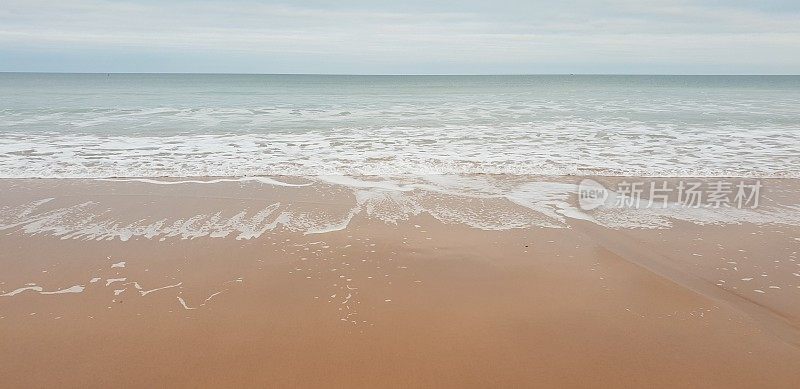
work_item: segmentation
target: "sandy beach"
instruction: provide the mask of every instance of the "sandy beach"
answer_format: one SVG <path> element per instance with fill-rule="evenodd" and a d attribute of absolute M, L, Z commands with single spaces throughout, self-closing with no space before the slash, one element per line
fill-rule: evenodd
<path fill-rule="evenodd" d="M 544 386 L 575 387 L 639 386 L 660 387 L 793 387 L 800 379 L 800 279 L 796 253 L 800 247 L 800 227 L 787 221 L 763 223 L 771 208 L 742 215 L 725 214 L 736 222 L 706 222 L 673 215 L 668 225 L 657 228 L 626 227 L 569 215 L 576 197 L 567 195 L 556 216 L 529 215 L 539 222 L 512 228 L 487 228 L 494 215 L 533 213 L 492 198 L 458 198 L 438 192 L 411 205 L 387 184 L 365 179 L 344 184 L 284 177 L 279 179 L 170 181 L 46 180 L 2 180 L 0 219 L 0 345 L 0 376 L 8 387 L 81 386 L 195 386 L 338 387 L 415 386 L 453 387 Z M 765 182 L 766 198 L 775 203 L 792 204 L 800 185 L 795 179 Z M 551 185 L 575 182 L 572 177 L 549 179 Z M 450 209 L 468 211 L 456 218 Z"/>
<path fill-rule="evenodd" d="M 800 1 L 492 1 L 285 1 L 7 0 L 0 13 L 0 388 L 644 388 L 800 388 L 800 23 Z"/>

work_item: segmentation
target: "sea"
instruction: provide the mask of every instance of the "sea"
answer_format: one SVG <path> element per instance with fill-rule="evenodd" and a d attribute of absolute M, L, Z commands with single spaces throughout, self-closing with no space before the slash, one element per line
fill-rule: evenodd
<path fill-rule="evenodd" d="M 800 76 L 540 75 L 468 76 L 243 75 L 209 74 L 76 74 L 0 73 L 0 178 L 231 177 L 340 175 L 345 176 L 388 176 L 492 174 L 554 176 L 759 177 L 800 177 Z"/>

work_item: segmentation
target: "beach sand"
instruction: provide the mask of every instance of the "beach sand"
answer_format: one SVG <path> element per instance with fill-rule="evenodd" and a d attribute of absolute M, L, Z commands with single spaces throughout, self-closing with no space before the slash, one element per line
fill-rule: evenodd
<path fill-rule="evenodd" d="M 572 220 L 564 229 L 538 226 L 494 230 L 448 222 L 425 211 L 389 223 L 369 216 L 378 210 L 364 205 L 353 213 L 351 192 L 332 186 L 281 187 L 237 181 L 200 184 L 157 185 L 152 183 L 87 180 L 0 180 L 3 200 L 0 225 L 0 343 L 0 375 L 4 387 L 262 386 L 267 387 L 532 387 L 795 387 L 800 380 L 800 269 L 796 264 L 800 227 L 784 224 L 703 224 L 677 220 L 667 228 L 611 228 L 585 220 Z M 800 188 L 796 181 L 784 180 L 783 188 Z M 468 210 L 474 205 L 466 201 L 453 207 Z M 293 209 L 293 222 L 287 222 L 287 209 Z M 782 190 L 790 198 L 800 193 Z"/>

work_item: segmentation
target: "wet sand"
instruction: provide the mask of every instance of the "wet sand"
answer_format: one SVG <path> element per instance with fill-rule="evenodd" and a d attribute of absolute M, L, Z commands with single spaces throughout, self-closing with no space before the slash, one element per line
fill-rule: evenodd
<path fill-rule="evenodd" d="M 350 193 L 333 188 L 305 187 L 288 192 L 271 187 L 256 189 L 238 182 L 198 185 L 161 185 L 70 180 L 2 180 L 4 208 L 0 243 L 0 343 L 0 375 L 7 386 L 187 386 L 348 387 L 405 386 L 466 387 L 508 386 L 793 387 L 800 379 L 800 345 L 797 338 L 800 279 L 796 262 L 800 229 L 790 225 L 700 225 L 681 221 L 666 229 L 614 229 L 579 220 L 564 228 L 531 227 L 492 231 L 444 221 L 424 212 L 391 224 L 370 217 L 370 212 L 355 213 L 343 229 L 334 222 L 349 212 Z M 258 220 L 258 210 L 275 203 L 307 204 L 294 215 L 305 215 L 309 226 L 305 230 L 285 227 L 263 228 L 276 214 Z M 63 208 L 88 201 L 96 203 L 83 221 Z M 24 203 L 52 197 L 50 201 L 17 218 Z M 221 211 L 217 219 L 191 216 Z M 158 229 L 150 222 L 166 217 Z"/>

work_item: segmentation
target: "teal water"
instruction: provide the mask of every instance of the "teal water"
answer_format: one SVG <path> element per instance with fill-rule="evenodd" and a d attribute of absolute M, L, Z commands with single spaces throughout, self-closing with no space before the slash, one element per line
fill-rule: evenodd
<path fill-rule="evenodd" d="M 0 74 L 0 177 L 233 176 L 264 175 L 486 173 L 525 174 L 594 174 L 692 176 L 726 175 L 767 177 L 800 177 L 800 76 L 374 76 L 110 74 L 4 74 Z"/>

